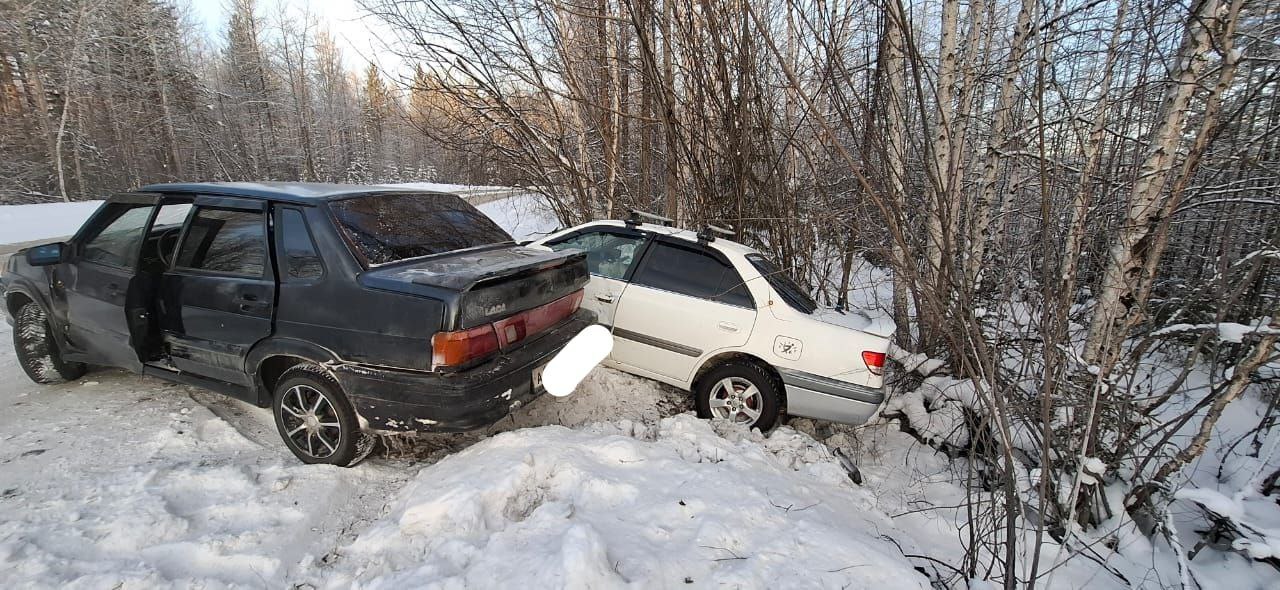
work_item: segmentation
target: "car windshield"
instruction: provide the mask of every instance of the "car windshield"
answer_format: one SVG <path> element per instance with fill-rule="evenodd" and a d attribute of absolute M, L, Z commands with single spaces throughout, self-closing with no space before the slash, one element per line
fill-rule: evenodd
<path fill-rule="evenodd" d="M 512 242 L 512 237 L 489 218 L 455 195 L 440 194 L 384 193 L 339 200 L 331 203 L 331 208 L 342 231 L 370 266 L 482 246 Z"/>
<path fill-rule="evenodd" d="M 817 304 L 788 274 L 771 261 L 757 254 L 750 254 L 745 256 L 779 294 L 789 306 L 808 315 L 817 309 Z"/>

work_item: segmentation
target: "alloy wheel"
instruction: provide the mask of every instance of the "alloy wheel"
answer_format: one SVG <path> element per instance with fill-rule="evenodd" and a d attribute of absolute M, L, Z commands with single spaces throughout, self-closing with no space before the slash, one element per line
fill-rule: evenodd
<path fill-rule="evenodd" d="M 759 389 L 747 379 L 731 376 L 721 380 L 710 390 L 709 407 L 714 418 L 725 419 L 750 426 L 755 423 L 761 414 L 763 405 L 763 398 Z"/>
<path fill-rule="evenodd" d="M 281 401 L 282 420 L 285 426 L 284 433 L 297 447 L 316 459 L 323 459 L 332 455 L 337 451 L 342 433 L 341 426 L 336 412 L 330 400 L 318 389 L 305 385 L 296 385 L 285 392 L 284 397 Z"/>

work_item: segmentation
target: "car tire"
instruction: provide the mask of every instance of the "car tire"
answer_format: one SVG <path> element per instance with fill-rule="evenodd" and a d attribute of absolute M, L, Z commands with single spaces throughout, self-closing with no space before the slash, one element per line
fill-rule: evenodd
<path fill-rule="evenodd" d="M 316 365 L 307 363 L 295 366 L 281 375 L 274 390 L 272 407 L 278 432 L 289 449 L 301 461 L 308 464 L 328 464 L 346 467 L 354 466 L 363 460 L 372 452 L 376 438 L 361 430 L 355 411 L 339 384 L 327 371 Z"/>
<path fill-rule="evenodd" d="M 730 361 L 711 370 L 699 379 L 695 387 L 695 403 L 699 417 L 706 419 L 726 419 L 765 431 L 770 429 L 780 420 L 781 398 L 778 382 L 770 370 L 756 363 L 745 361 Z"/>
<path fill-rule="evenodd" d="M 27 302 L 16 311 L 13 334 L 14 348 L 20 364 L 25 372 L 32 381 L 43 384 L 54 384 L 78 379 L 88 370 L 84 363 L 64 361 L 45 312 L 39 305 L 33 302 Z"/>

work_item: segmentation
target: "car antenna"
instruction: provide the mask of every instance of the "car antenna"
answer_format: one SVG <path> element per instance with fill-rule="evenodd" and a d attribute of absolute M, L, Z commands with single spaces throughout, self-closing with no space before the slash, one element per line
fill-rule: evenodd
<path fill-rule="evenodd" d="M 698 240 L 704 242 L 713 242 L 716 238 L 717 234 L 730 238 L 735 235 L 733 229 L 708 223 L 697 234 Z"/>
<path fill-rule="evenodd" d="M 674 221 L 670 218 L 638 210 L 639 209 L 631 209 L 630 214 L 625 223 L 628 226 L 634 227 L 646 221 L 652 222 L 669 227 L 674 225 Z"/>

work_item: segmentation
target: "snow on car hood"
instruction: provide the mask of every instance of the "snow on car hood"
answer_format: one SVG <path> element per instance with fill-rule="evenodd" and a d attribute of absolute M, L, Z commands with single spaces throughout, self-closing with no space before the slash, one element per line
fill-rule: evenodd
<path fill-rule="evenodd" d="M 887 316 L 876 312 L 860 311 L 844 311 L 828 308 L 819 308 L 810 315 L 815 319 L 830 324 L 848 328 L 888 338 L 892 337 L 897 325 Z"/>

